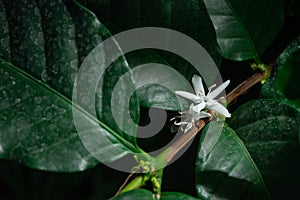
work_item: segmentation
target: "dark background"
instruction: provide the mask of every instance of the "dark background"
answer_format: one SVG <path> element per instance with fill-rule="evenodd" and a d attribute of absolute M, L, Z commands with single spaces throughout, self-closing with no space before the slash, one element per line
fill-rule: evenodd
<path fill-rule="evenodd" d="M 0 160 L 0 200 L 11 199 L 69 199 L 106 199 L 114 195 L 125 179 L 128 174 L 111 169 L 100 163 L 95 168 L 82 172 L 70 174 L 66 173 L 57 173 L 47 172 L 31 169 L 11 161 Z M 194 166 L 196 154 L 198 137 L 197 136 L 188 151 L 175 162 L 168 166 L 164 171 L 162 191 L 176 191 L 186 193 L 195 196 Z M 292 18 L 287 16 L 281 31 L 277 38 L 267 51 L 263 54 L 262 59 L 265 63 L 269 63 L 275 60 L 280 53 L 296 36 L 299 32 L 299 18 Z M 248 64 L 252 62 L 236 62 L 223 59 L 220 70 L 224 80 L 230 79 L 231 83 L 227 89 L 227 93 L 241 82 L 254 73 Z M 252 99 L 259 98 L 259 93 L 261 85 L 257 84 L 234 102 L 229 105 L 229 110 L 232 111 L 242 104 Z M 173 137 L 172 133 L 169 133 L 170 125 L 166 125 L 164 129 L 156 136 L 151 140 L 160 145 L 166 143 Z M 141 125 L 145 125 L 149 122 L 148 109 L 141 107 Z M 141 145 L 147 148 L 155 148 L 155 146 L 150 146 L 151 143 L 144 141 L 139 141 Z M 173 112 L 168 112 L 168 119 L 177 114 Z"/>

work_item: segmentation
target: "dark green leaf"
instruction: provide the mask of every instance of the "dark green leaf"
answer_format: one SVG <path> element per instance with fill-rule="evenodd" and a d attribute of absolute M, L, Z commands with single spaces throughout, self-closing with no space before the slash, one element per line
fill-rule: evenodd
<path fill-rule="evenodd" d="M 122 194 L 112 199 L 115 200 L 154 200 L 155 198 L 154 193 L 153 195 L 150 191 L 143 189 L 136 189 L 138 190 L 133 190 Z M 197 198 L 184 194 L 175 192 L 163 192 L 160 199 L 163 200 L 196 200 Z"/>
<path fill-rule="evenodd" d="M 223 125 L 217 122 L 210 122 L 205 128 L 201 134 L 196 166 L 196 186 L 199 197 L 206 199 L 269 199 L 269 195 L 259 171 L 249 154 L 242 141 L 238 137 L 233 130 L 226 125 Z"/>
<path fill-rule="evenodd" d="M 4 6 L 3 1 L 1 1 L 0 4 L 0 58 L 2 58 L 8 61 L 10 61 L 11 52 L 10 51 L 10 42 L 9 29 Z"/>
<path fill-rule="evenodd" d="M 6 37 L 9 41 L 10 45 L 10 50 L 8 46 L 4 47 L 7 53 L 5 54 L 11 54 L 11 62 L 15 65 L 20 67 L 41 80 L 46 80 L 46 76 L 47 74 L 46 69 L 45 46 L 45 40 L 41 24 L 42 18 L 41 14 L 37 5 L 35 1 L 16 1 L 4 0 L 0 3 L 3 3 L 5 13 L 2 13 L 1 16 L 5 15 L 7 20 L 8 26 L 8 31 L 3 37 L 8 33 L 10 38 Z M 6 57 L 0 57 L 2 58 L 7 59 L 7 55 Z"/>
<path fill-rule="evenodd" d="M 264 98 L 274 98 L 286 102 L 291 105 L 297 107 L 295 108 L 300 109 L 300 91 L 299 87 L 300 83 L 299 77 L 300 71 L 299 64 L 300 66 L 300 36 L 298 36 L 280 55 L 277 59 L 274 65 L 274 69 L 272 74 L 270 78 L 266 82 L 262 88 L 261 93 Z"/>
<path fill-rule="evenodd" d="M 218 43 L 221 47 L 223 56 L 228 59 L 239 60 L 255 59 L 258 63 L 260 60 L 260 56 L 268 46 L 272 43 L 280 29 L 283 22 L 284 14 L 284 2 L 281 0 L 266 0 L 262 1 L 258 0 L 204 0 L 207 9 L 216 30 Z"/>
<path fill-rule="evenodd" d="M 103 19 L 111 23 L 115 26 L 119 27 L 119 31 L 122 31 L 134 28 L 150 26 L 151 27 L 161 27 L 168 28 L 179 31 L 191 37 L 201 44 L 209 53 L 212 57 L 218 66 L 220 63 L 220 53 L 217 44 L 213 27 L 202 1 L 194 0 L 187 1 L 175 0 L 158 0 L 154 1 L 142 0 L 98 0 L 96 1 L 92 0 L 82 1 L 87 3 L 87 7 L 94 11 L 100 19 Z M 182 65 L 182 73 L 186 70 Z M 185 75 L 187 74 L 183 73 L 181 74 Z"/>
<path fill-rule="evenodd" d="M 94 166 L 98 163 L 84 147 L 73 122 L 71 97 L 75 78 L 80 64 L 87 54 L 105 38 L 109 36 L 109 32 L 92 13 L 73 1 L 46 1 L 42 0 L 32 1 L 4 1 L 4 8 L 8 22 L 11 48 L 6 48 L 8 56 L 11 51 L 11 61 L 16 67 L 2 60 L 0 66 L 0 112 L 0 158 L 15 160 L 34 168 L 52 171 L 62 171 L 69 172 L 83 170 Z M 80 124 L 86 128 L 84 138 L 88 138 L 90 147 L 101 157 L 102 161 L 110 162 L 120 158 L 132 151 L 138 151 L 135 145 L 135 140 L 126 136 L 114 123 L 109 110 L 105 109 L 106 103 L 111 97 L 106 93 L 102 93 L 102 90 L 111 91 L 116 82 L 105 82 L 104 86 L 100 84 L 96 91 L 98 96 L 102 94 L 103 104 L 96 106 L 98 116 L 102 122 L 75 105 L 75 112 L 80 120 Z M 115 79 L 129 70 L 125 58 L 121 57 L 108 69 L 115 70 L 115 74 L 105 73 L 105 80 Z M 104 70 L 105 50 L 89 56 L 89 62 L 91 69 L 96 67 Z M 136 123 L 138 111 L 137 97 L 133 96 L 131 102 L 131 113 Z M 119 120 L 127 121 L 127 116 L 125 112 L 119 112 L 117 116 Z M 121 102 L 118 106 L 122 110 L 127 102 L 120 98 Z M 130 88 L 133 84 L 131 80 L 125 80 L 127 84 L 122 86 Z M 106 141 L 97 139 L 100 134 L 109 140 Z M 134 132 L 130 133 L 135 136 L 136 126 L 128 128 Z M 114 44 L 119 54 L 121 54 L 118 46 Z M 106 115 L 107 119 L 103 120 L 101 116 Z M 88 103 L 83 101 L 84 109 Z M 1 38 L 5 37 L 0 33 Z M 96 124 L 101 124 L 97 128 Z M 120 147 L 116 151 L 115 147 Z"/>
<path fill-rule="evenodd" d="M 170 67 L 163 67 L 163 65 L 169 66 L 169 64 L 155 52 L 150 50 L 144 50 L 142 51 L 134 52 L 126 55 L 126 58 L 129 59 L 131 66 L 139 66 L 143 64 L 148 64 L 147 68 L 133 68 L 133 72 L 134 78 L 136 82 L 137 87 L 141 85 L 143 86 L 137 89 L 137 93 L 139 97 L 140 104 L 145 107 L 155 107 L 168 110 L 181 110 L 180 105 L 185 106 L 182 104 L 187 103 L 181 100 L 183 99 L 178 99 L 174 92 L 175 89 L 180 90 L 191 90 L 190 85 L 185 78 L 179 73 L 175 70 Z M 189 107 L 186 104 L 185 107 Z"/>
<path fill-rule="evenodd" d="M 196 199 L 200 200 L 199 199 L 185 194 L 176 192 L 163 192 L 161 198 L 161 200 L 198 200 Z"/>
<path fill-rule="evenodd" d="M 72 111 L 72 102 L 57 92 L 22 71 L 3 61 L 0 62 L 1 91 L 0 97 L 1 123 L 0 122 L 1 129 L 1 150 L 0 158 L 15 160 L 34 168 L 52 171 L 64 171 L 68 172 L 82 170 L 93 166 L 98 163 L 83 146 L 74 125 Z M 81 123 L 87 127 L 95 127 L 95 123 L 101 123 L 98 129 L 87 129 L 86 137 L 91 137 L 91 141 L 98 153 L 102 155 L 103 160 L 113 161 L 123 156 L 129 152 L 130 143 L 119 137 L 116 133 L 100 122 L 93 118 L 78 107 L 75 111 L 81 118 Z M 111 142 L 105 141 L 92 141 L 98 134 L 102 134 L 109 138 Z M 120 151 L 113 151 L 113 147 L 119 147 Z M 136 149 L 131 143 L 131 150 Z"/>
<path fill-rule="evenodd" d="M 232 118 L 229 123 L 235 130 L 238 135 L 244 143 L 260 171 L 273 197 L 277 199 L 284 199 L 287 193 L 294 198 L 299 197 L 298 189 L 300 182 L 300 175 L 299 171 L 300 165 L 300 159 L 299 155 L 300 151 L 299 143 L 300 125 L 300 113 L 296 110 L 282 102 L 270 99 L 266 100 L 255 100 L 245 104 L 236 110 L 233 114 Z"/>
<path fill-rule="evenodd" d="M 138 190 L 134 190 L 127 192 L 123 193 L 112 199 L 115 200 L 137 200 L 135 199 L 144 200 L 154 200 L 154 196 L 153 198 L 151 191 L 143 189 L 136 189 Z"/>
<path fill-rule="evenodd" d="M 96 13 L 101 18 L 109 22 L 108 24 L 119 32 L 129 29 L 147 26 L 154 27 L 161 27 L 168 28 L 179 31 L 191 37 L 203 46 L 209 53 L 218 67 L 221 60 L 220 52 L 217 44 L 214 30 L 211 22 L 205 10 L 203 2 L 195 0 L 190 1 L 172 0 L 160 0 L 156 1 L 138 0 L 116 0 L 106 1 L 100 0 L 98 1 L 87 1 L 87 6 Z M 144 86 L 137 91 L 141 105 L 147 107 L 156 107 L 169 110 L 180 110 L 179 104 L 177 98 L 173 92 L 160 85 L 174 83 L 174 86 L 181 86 L 176 89 L 186 90 L 186 82 L 184 82 L 173 73 L 169 73 L 170 78 L 162 80 L 163 82 L 153 81 L 153 76 L 147 76 L 147 81 L 153 83 Z M 148 50 L 139 50 L 125 55 L 131 68 L 147 63 L 158 63 L 170 66 L 183 75 L 187 80 L 191 80 L 192 76 L 198 71 L 192 65 L 178 55 L 169 52 L 161 51 Z M 200 53 L 191 49 L 192 54 L 189 57 L 200 57 Z M 158 71 L 155 76 L 160 76 Z M 166 46 L 170 45 L 166 41 Z"/>

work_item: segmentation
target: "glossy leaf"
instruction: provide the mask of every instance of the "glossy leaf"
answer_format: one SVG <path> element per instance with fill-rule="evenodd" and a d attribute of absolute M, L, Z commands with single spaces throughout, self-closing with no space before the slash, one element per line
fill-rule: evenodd
<path fill-rule="evenodd" d="M 160 27 L 172 29 L 183 33 L 192 38 L 204 47 L 211 56 L 218 67 L 221 61 L 220 51 L 216 41 L 215 32 L 211 22 L 205 10 L 203 2 L 194 0 L 190 1 L 172 0 L 163 1 L 127 0 L 105 1 L 99 0 L 97 1 L 85 1 L 87 6 L 97 14 L 101 19 L 104 19 L 107 25 L 118 32 L 140 27 Z M 140 104 L 145 107 L 156 107 L 168 110 L 181 110 L 175 93 L 162 85 L 162 82 L 167 85 L 175 83 L 180 90 L 187 90 L 186 82 L 180 80 L 175 74 L 170 72 L 168 80 L 164 79 L 160 82 L 154 81 L 152 76 L 146 77 L 148 82 L 152 82 L 152 84 L 146 85 L 140 88 L 137 92 L 140 100 Z M 169 52 L 154 50 L 145 49 L 125 54 L 131 68 L 147 63 L 158 63 L 170 66 L 185 77 L 188 82 L 195 73 L 199 73 L 192 65 L 178 55 Z M 191 54 L 190 57 L 198 57 L 202 55 L 197 51 L 190 50 Z M 172 44 L 168 44 L 168 38 L 166 38 L 166 46 L 171 46 L 176 43 L 179 48 L 182 44 L 172 42 Z M 161 75 L 158 71 L 156 77 Z M 215 76 L 210 74 L 211 77 Z"/>
<path fill-rule="evenodd" d="M 60 94 L 32 77 L 3 61 L 1 61 L 0 71 L 1 81 L 1 141 L 1 158 L 15 160 L 34 168 L 52 171 L 74 171 L 83 170 L 93 166 L 98 163 L 84 147 L 78 135 L 73 121 L 72 108 L 72 102 L 64 97 Z M 127 141 L 120 139 L 115 132 L 102 123 L 92 118 L 83 111 L 78 108 L 77 112 L 81 113 L 82 123 L 89 127 L 93 127 L 95 123 L 100 123 L 101 127 L 94 129 L 87 130 L 86 137 L 91 137 L 92 141 L 95 134 L 103 134 L 110 139 L 111 142 L 103 141 L 97 141 L 95 149 L 108 161 L 113 161 L 127 154 L 130 150 L 127 145 Z M 124 151 L 112 151 L 116 146 Z M 132 144 L 132 151 L 136 148 Z"/>
<path fill-rule="evenodd" d="M 300 126 L 300 113 L 285 103 L 270 99 L 263 99 L 259 100 L 254 100 L 243 105 L 234 112 L 232 118 L 229 123 L 234 129 L 245 145 L 260 171 L 273 197 L 277 199 L 285 198 L 286 193 L 295 198 L 299 197 L 298 189 L 300 182 L 300 172 L 299 174 L 300 160 L 299 156 L 300 150 L 299 142 Z"/>
<path fill-rule="evenodd" d="M 217 122 L 210 122 L 204 129 L 201 134 L 196 164 L 196 185 L 198 196 L 204 199 L 269 199 L 269 195 L 260 173 L 244 145 L 233 130 L 226 125 L 223 125 Z"/>
<path fill-rule="evenodd" d="M 112 25 L 112 28 L 117 27 L 117 32 L 140 27 L 160 27 L 173 29 L 183 33 L 191 37 L 201 44 L 209 53 L 212 57 L 218 66 L 220 63 L 220 52 L 218 48 L 213 27 L 202 1 L 192 0 L 184 2 L 180 0 L 158 0 L 154 1 L 140 0 L 99 0 L 95 1 L 91 0 L 81 2 L 86 3 L 87 7 L 94 11 L 100 19 L 104 19 L 107 23 Z M 182 72 L 186 72 L 187 69 L 182 65 L 178 70 L 181 68 Z M 182 73 L 184 75 L 188 74 Z"/>
<path fill-rule="evenodd" d="M 298 109 L 300 109 L 300 91 L 298 87 L 300 83 L 299 78 L 300 71 L 299 67 L 300 63 L 300 36 L 298 36 L 280 55 L 277 59 L 274 65 L 274 69 L 272 74 L 270 78 L 266 82 L 262 88 L 261 95 L 265 98 L 272 98 L 280 100 L 285 102 L 293 106 Z"/>
<path fill-rule="evenodd" d="M 142 200 L 151 200 L 155 199 L 154 194 L 151 194 L 153 193 L 149 191 L 144 189 L 136 189 L 138 190 L 134 190 L 124 193 L 123 193 L 112 199 L 115 200 L 137 200 L 135 199 Z M 163 192 L 161 195 L 160 199 L 163 200 L 195 200 L 198 199 L 182 193 L 172 192 Z"/>
<path fill-rule="evenodd" d="M 95 166 L 99 161 L 95 160 L 83 145 L 76 130 L 73 119 L 71 98 L 74 81 L 80 64 L 87 54 L 105 38 L 109 36 L 109 32 L 90 11 L 73 1 L 47 1 L 41 0 L 33 1 L 3 1 L 4 9 L 0 9 L 7 18 L 9 27 L 9 36 L 11 47 L 7 49 L 7 55 L 11 55 L 11 61 L 16 67 L 2 60 L 0 64 L 0 90 L 0 139 L 0 158 L 15 160 L 33 168 L 51 171 L 62 171 L 66 172 L 79 171 Z M 134 139 L 125 138 L 125 134 L 115 125 L 113 120 L 109 116 L 105 121 L 100 117 L 101 122 L 93 116 L 75 105 L 75 111 L 80 119 L 81 124 L 87 128 L 84 136 L 103 160 L 109 162 L 114 161 L 133 151 L 138 151 Z M 119 67 L 113 76 L 120 76 L 129 70 L 128 66 L 124 57 L 120 57 L 110 68 Z M 96 54 L 90 60 L 91 67 L 103 67 L 105 51 L 101 51 L 102 55 Z M 113 83 L 105 83 L 97 88 L 98 95 L 103 94 L 102 100 L 110 101 L 110 95 L 101 93 L 104 86 L 108 92 L 114 87 Z M 131 103 L 131 113 L 134 119 L 138 121 L 139 106 L 136 102 L 136 97 L 133 95 Z M 105 108 L 106 104 L 101 104 L 102 108 L 96 105 L 98 115 L 111 115 Z M 123 120 L 127 120 L 125 112 L 119 112 L 117 116 Z M 99 134 L 103 136 L 109 140 L 97 140 Z M 133 84 L 130 79 L 125 87 L 131 87 Z M 113 75 L 107 72 L 104 77 L 108 79 Z M 2 39 L 6 35 L 4 31 L 4 36 L 0 33 Z M 96 129 L 95 124 L 101 124 Z M 0 49 L 4 49 L 1 42 Z M 130 130 L 137 130 L 135 126 Z M 124 106 L 125 102 L 118 106 Z M 120 147 L 116 151 L 115 147 Z"/>
<path fill-rule="evenodd" d="M 281 0 L 267 0 L 263 1 L 257 0 L 242 0 L 244 1 L 236 0 L 204 0 L 208 12 L 214 25 L 217 35 L 217 40 L 222 52 L 223 56 L 228 59 L 240 61 L 241 60 L 254 59 L 258 62 L 260 62 L 260 56 L 268 46 L 272 43 L 280 29 L 283 22 L 284 14 L 284 2 Z"/>
<path fill-rule="evenodd" d="M 10 42 L 9 29 L 7 19 L 5 14 L 5 10 L 4 5 L 2 0 L 0 3 L 0 58 L 2 58 L 6 60 L 10 61 L 11 52 L 10 51 Z"/>
<path fill-rule="evenodd" d="M 146 107 L 154 107 L 163 109 L 168 110 L 181 110 L 181 106 L 184 107 L 188 107 L 187 102 L 177 97 L 174 92 L 175 89 L 180 90 L 191 90 L 190 84 L 187 81 L 182 75 L 171 67 L 169 63 L 168 63 L 154 51 L 150 50 L 143 50 L 136 53 L 134 52 L 126 55 L 126 57 L 129 61 L 132 66 L 138 66 L 133 68 L 133 72 L 135 81 L 138 88 L 137 92 L 139 99 L 140 105 Z M 139 68 L 139 66 L 143 65 L 146 64 L 149 66 Z"/>
<path fill-rule="evenodd" d="M 127 192 L 123 193 L 113 198 L 113 200 L 132 200 L 136 199 L 147 200 L 152 200 L 155 198 L 152 196 L 152 192 L 144 189 L 136 189 L 138 190 L 134 190 Z"/>
<path fill-rule="evenodd" d="M 163 192 L 161 198 L 163 200 L 199 200 L 199 199 L 186 194 L 181 193 L 177 192 Z"/>
<path fill-rule="evenodd" d="M 9 48 L 4 46 L 4 50 L 11 55 L 11 62 L 18 66 L 27 71 L 36 77 L 42 80 L 46 81 L 46 77 L 47 73 L 46 71 L 45 42 L 43 34 L 42 26 L 41 22 L 42 18 L 37 5 L 34 1 L 21 2 L 15 1 L 4 0 L 0 3 L 3 3 L 3 8 L 5 8 L 1 10 L 1 16 L 6 16 L 8 27 L 7 33 L 0 33 L 4 37 L 8 35 L 7 39 L 8 39 L 10 44 Z M 1 58 L 7 59 L 7 56 Z"/>

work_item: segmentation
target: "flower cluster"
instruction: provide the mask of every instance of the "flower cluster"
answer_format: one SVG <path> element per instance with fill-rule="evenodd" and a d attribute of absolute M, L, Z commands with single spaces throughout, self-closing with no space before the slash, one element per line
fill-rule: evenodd
<path fill-rule="evenodd" d="M 174 122 L 175 125 L 185 125 L 184 132 L 187 132 L 199 119 L 204 118 L 212 116 L 204 110 L 211 110 L 215 113 L 219 114 L 225 117 L 231 117 L 231 115 L 228 111 L 226 107 L 222 105 L 219 101 L 225 98 L 223 96 L 217 100 L 215 98 L 229 85 L 230 81 L 228 80 L 212 91 L 212 89 L 216 86 L 215 84 L 208 88 L 208 92 L 206 95 L 204 89 L 202 82 L 202 78 L 198 75 L 194 75 L 192 79 L 193 86 L 194 88 L 195 94 L 190 93 L 185 91 L 175 91 L 176 94 L 193 102 L 190 106 L 188 110 L 180 113 L 181 115 L 181 122 Z"/>

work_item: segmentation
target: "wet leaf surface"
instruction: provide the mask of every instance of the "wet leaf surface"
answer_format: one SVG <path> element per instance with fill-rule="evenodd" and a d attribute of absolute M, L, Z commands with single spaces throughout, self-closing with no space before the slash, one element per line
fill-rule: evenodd
<path fill-rule="evenodd" d="M 233 128 L 244 143 L 262 175 L 271 193 L 272 198 L 277 199 L 282 199 L 287 193 L 295 198 L 299 196 L 297 189 L 300 183 L 300 177 L 298 171 L 300 164 L 299 154 L 300 152 L 299 140 L 300 126 L 300 113 L 292 107 L 280 101 L 269 99 L 262 99 L 260 100 L 255 100 L 245 104 L 234 112 L 232 118 L 229 122 L 230 126 Z"/>
<path fill-rule="evenodd" d="M 109 37 L 109 32 L 92 13 L 74 1 L 64 1 L 56 0 L 51 2 L 42 0 L 36 1 L 31 0 L 23 2 L 15 1 L 3 1 L 0 11 L 7 17 L 8 30 L 0 33 L 1 38 L 7 39 L 9 32 L 10 48 L 3 43 L 0 44 L 0 48 L 7 51 L 2 58 L 7 58 L 10 54 L 12 65 L 1 59 L 0 74 L 1 78 L 0 108 L 1 112 L 0 123 L 1 136 L 0 145 L 0 158 L 15 160 L 33 168 L 51 171 L 62 171 L 66 172 L 81 171 L 94 166 L 99 162 L 84 148 L 88 146 L 104 161 L 111 162 L 120 158 L 132 151 L 136 151 L 135 139 L 123 138 L 125 134 L 115 125 L 113 119 L 108 117 L 105 121 L 100 117 L 101 123 L 96 117 L 77 107 L 72 112 L 72 95 L 74 82 L 81 63 L 91 50 L 99 44 L 104 38 Z M 96 108 L 99 115 L 110 115 L 110 111 L 104 109 L 111 96 L 101 93 L 104 87 L 110 93 L 116 82 L 109 83 L 110 85 L 105 84 L 98 87 L 96 93 L 103 94 L 101 107 Z M 129 70 L 125 58 L 121 56 L 111 68 L 117 68 L 118 72 L 111 74 L 107 72 L 104 76 L 108 79 L 121 75 Z M 102 48 L 98 53 L 91 55 L 88 63 L 91 69 L 104 66 L 106 53 Z M 138 120 L 139 106 L 136 97 L 132 97 L 131 106 L 131 113 L 134 120 Z M 76 113 L 82 126 L 86 128 L 83 135 L 79 138 L 78 131 L 75 126 L 73 118 L 74 111 Z M 117 115 L 120 120 L 127 120 L 125 113 L 121 112 Z M 85 108 L 88 102 L 83 99 L 81 106 Z M 126 88 L 133 84 L 131 80 L 127 80 Z M 118 46 L 114 43 L 117 53 L 122 54 Z M 126 102 L 122 102 L 118 107 L 123 109 Z M 131 129 L 134 135 L 136 130 L 134 125 Z M 79 98 L 84 97 L 84 93 L 78 94 Z M 100 134 L 104 140 L 98 140 Z M 85 147 L 81 139 L 85 139 Z M 1 14 L 2 22 L 4 18 Z"/>
<path fill-rule="evenodd" d="M 279 31 L 283 22 L 284 16 L 284 2 L 280 0 L 267 0 L 263 1 L 255 0 L 246 0 L 242 1 L 236 0 L 204 0 L 207 10 L 216 30 L 218 43 L 222 51 L 223 56 L 228 59 L 240 61 L 242 60 L 255 59 L 257 63 L 260 59 L 260 56 L 268 46 L 272 43 Z"/>
<path fill-rule="evenodd" d="M 196 183 L 197 193 L 200 198 L 207 199 L 270 199 L 268 192 L 260 173 L 243 143 L 232 129 L 225 125 L 224 126 L 220 123 L 212 121 L 205 127 L 201 134 L 196 164 Z"/>

